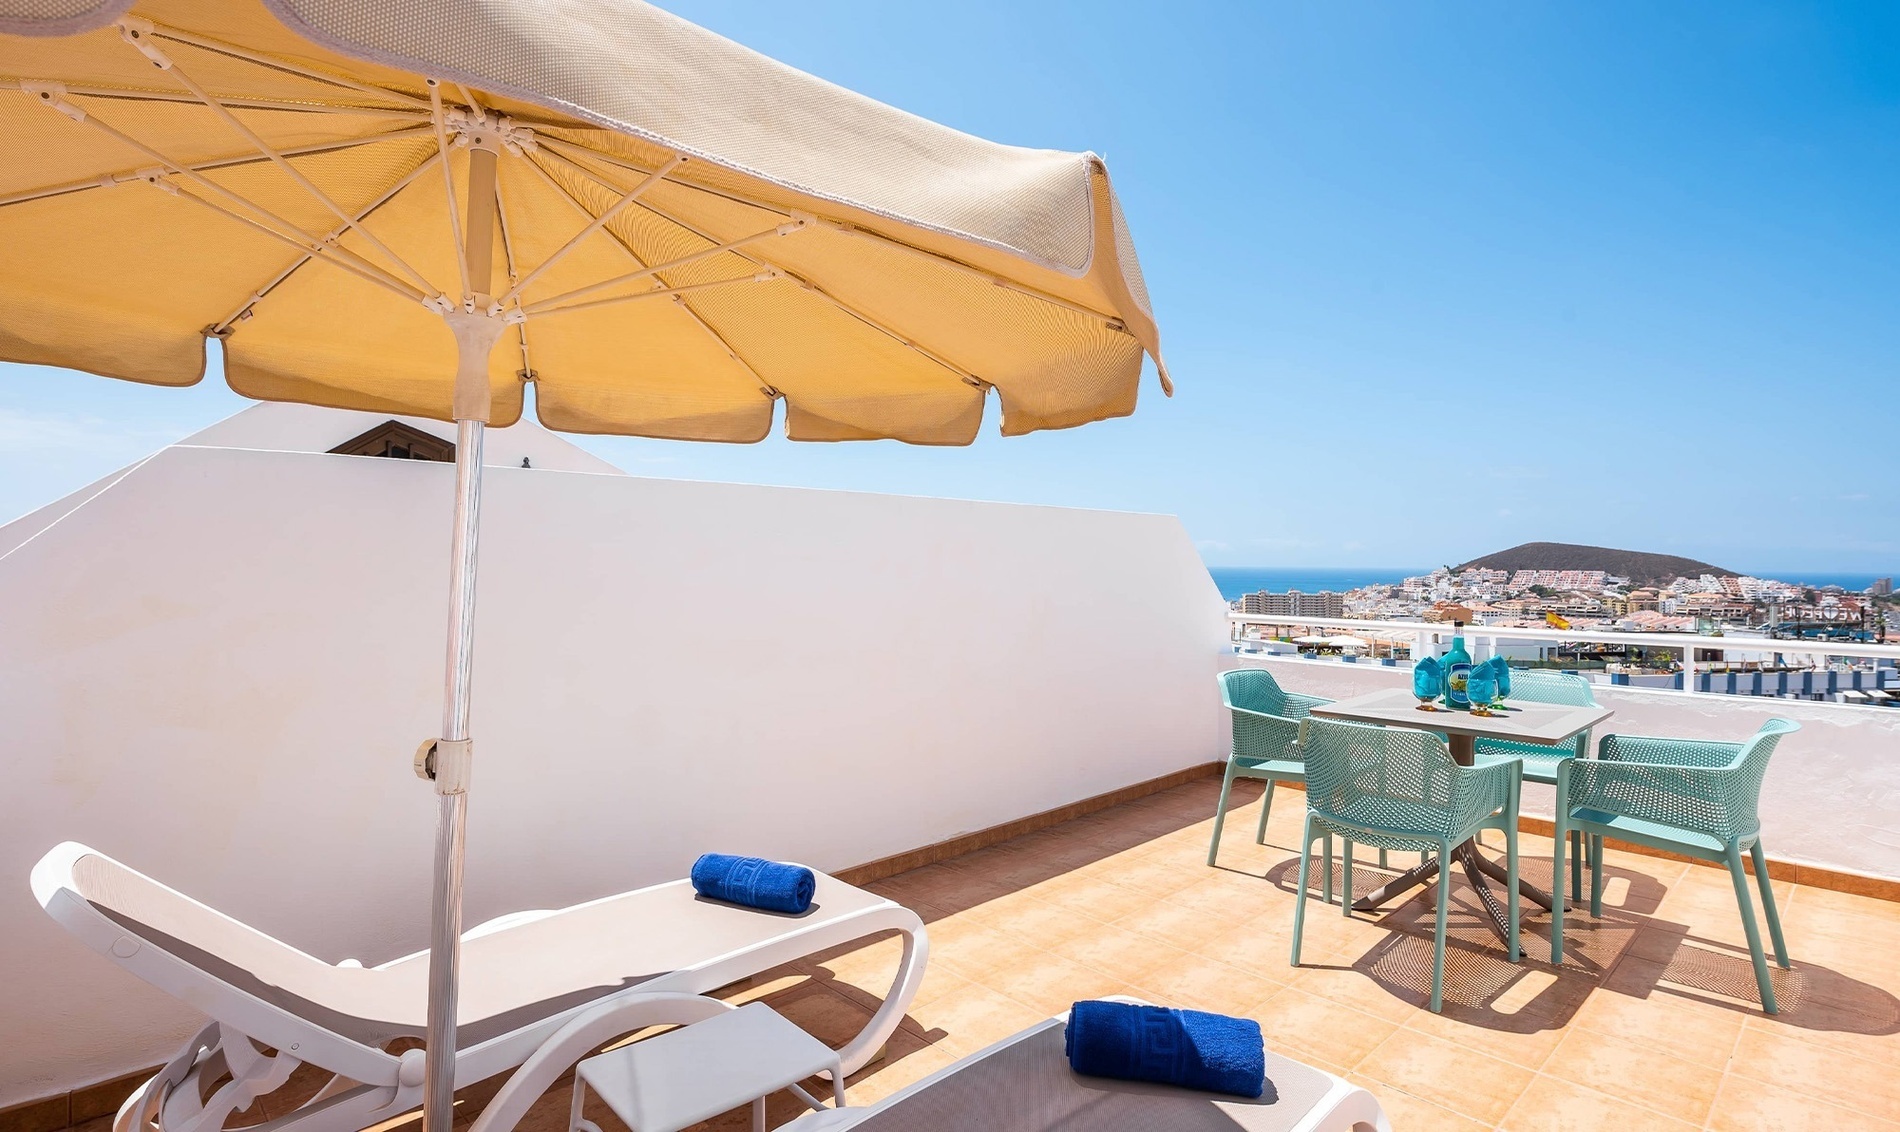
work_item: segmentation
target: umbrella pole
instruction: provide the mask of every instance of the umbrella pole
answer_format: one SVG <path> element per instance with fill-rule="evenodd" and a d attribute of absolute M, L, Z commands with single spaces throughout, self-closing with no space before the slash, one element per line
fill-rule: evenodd
<path fill-rule="evenodd" d="M 470 139 L 464 262 L 467 274 L 462 308 L 442 312 L 459 350 L 453 413 L 457 423 L 456 486 L 450 579 L 450 605 L 442 737 L 435 742 L 431 771 L 438 797 L 429 969 L 424 1084 L 424 1132 L 452 1132 L 457 1040 L 456 1032 L 467 795 L 473 745 L 469 734 L 476 573 L 485 427 L 490 413 L 489 356 L 504 326 L 491 294 L 497 146 L 485 130 Z"/>
<path fill-rule="evenodd" d="M 438 808 L 434 854 L 426 1050 L 424 1132 L 447 1132 L 453 1121 L 459 956 L 462 928 L 462 896 L 467 802 L 467 774 L 476 571 L 485 423 L 478 420 L 458 420 L 456 485 L 450 578 L 450 614 L 444 696 L 443 738 L 437 745 L 439 760 L 444 748 L 460 747 L 461 781 L 445 781 L 438 762 Z"/>

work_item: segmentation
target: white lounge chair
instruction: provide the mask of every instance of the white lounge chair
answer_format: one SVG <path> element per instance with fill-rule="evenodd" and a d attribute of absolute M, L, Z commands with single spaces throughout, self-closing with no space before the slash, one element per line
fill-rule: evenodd
<path fill-rule="evenodd" d="M 209 1015 L 213 1020 L 120 1108 L 114 1132 L 218 1132 L 227 1116 L 281 1085 L 300 1064 L 312 1064 L 335 1075 L 310 1102 L 259 1127 L 270 1132 L 352 1132 L 421 1104 L 423 1051 L 386 1052 L 393 1040 L 425 1034 L 427 951 L 368 968 L 350 960 L 330 965 L 207 907 L 85 846 L 68 842 L 48 852 L 31 873 L 35 897 L 56 921 L 121 967 Z M 818 872 L 813 908 L 798 917 L 700 899 L 685 879 L 551 911 L 522 912 L 490 921 L 467 933 L 462 951 L 456 1081 L 458 1088 L 515 1068 L 571 1021 L 607 1005 L 628 1033 L 650 1024 L 697 1021 L 725 1006 L 699 995 L 829 948 L 893 929 L 904 936 L 903 957 L 889 994 L 862 1032 L 840 1052 L 846 1074 L 868 1061 L 894 1030 L 919 986 L 927 954 L 927 936 L 916 914 L 882 897 Z"/>
<path fill-rule="evenodd" d="M 1062 1132 L 1083 1128 L 1095 1132 L 1391 1132 L 1391 1126 L 1378 1101 L 1370 1093 L 1328 1073 L 1268 1051 L 1265 1060 L 1269 1088 L 1258 1100 L 1196 1092 L 1174 1087 L 1079 1076 L 1071 1071 L 1064 1051 L 1065 1017 L 1056 1017 L 995 1044 L 869 1106 L 832 1109 L 803 1116 L 788 1126 L 788 1132 L 953 1132 L 981 1129 L 985 1132 Z"/>

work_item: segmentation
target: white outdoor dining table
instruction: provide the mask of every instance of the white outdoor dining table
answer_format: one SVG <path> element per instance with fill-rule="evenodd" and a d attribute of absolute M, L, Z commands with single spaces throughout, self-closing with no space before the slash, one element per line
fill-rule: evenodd
<path fill-rule="evenodd" d="M 1404 689 L 1390 689 L 1311 708 L 1314 717 L 1433 731 L 1446 735 L 1452 758 L 1462 766 L 1474 764 L 1476 739 L 1485 738 L 1555 746 L 1601 723 L 1615 713 L 1602 706 L 1577 706 L 1515 702 L 1500 714 L 1485 716 L 1438 706 L 1436 711 L 1421 711 L 1418 699 Z M 1482 902 L 1493 930 L 1502 938 L 1507 935 L 1505 910 L 1486 883 L 1486 876 L 1505 884 L 1509 877 L 1503 868 L 1483 857 L 1474 841 L 1465 841 L 1453 853 Z M 1354 910 L 1373 911 L 1396 896 L 1435 879 L 1441 864 L 1434 858 L 1404 873 L 1353 903 Z M 1551 907 L 1552 896 L 1519 878 L 1519 893 L 1547 910 Z"/>

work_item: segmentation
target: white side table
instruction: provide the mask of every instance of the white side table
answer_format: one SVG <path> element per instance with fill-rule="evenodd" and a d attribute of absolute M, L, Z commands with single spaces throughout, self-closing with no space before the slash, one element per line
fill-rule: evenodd
<path fill-rule="evenodd" d="M 589 1088 L 634 1132 L 676 1132 L 751 1100 L 754 1132 L 765 1132 L 765 1097 L 788 1088 L 816 1110 L 825 1107 L 796 1083 L 819 1072 L 829 1071 L 836 1107 L 845 1105 L 839 1054 L 762 1003 L 751 1003 L 738 1009 L 580 1062 L 575 1075 L 569 1132 L 601 1132 L 582 1116 L 584 1091 Z"/>

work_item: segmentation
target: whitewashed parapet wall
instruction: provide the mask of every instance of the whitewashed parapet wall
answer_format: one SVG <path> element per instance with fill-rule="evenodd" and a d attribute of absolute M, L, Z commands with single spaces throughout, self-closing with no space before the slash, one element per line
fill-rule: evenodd
<path fill-rule="evenodd" d="M 1728 740 L 1743 740 L 1769 718 L 1783 717 L 1801 724 L 1801 730 L 1781 740 L 1770 762 L 1760 804 L 1765 849 L 1774 859 L 1900 880 L 1900 709 L 1633 688 L 1598 684 L 1593 689 L 1599 702 L 1617 713 L 1596 732 Z M 1269 660 L 1236 657 L 1227 667 L 1267 667 L 1287 689 L 1337 699 L 1391 687 L 1410 687 L 1410 669 L 1312 660 Z M 1555 801 L 1549 787 L 1526 786 L 1525 812 L 1549 819 Z"/>
<path fill-rule="evenodd" d="M 1225 660 L 1226 611 L 1179 522 L 1170 517 L 492 468 L 486 486 L 474 696 L 476 751 L 467 870 L 469 923 L 521 908 L 558 906 L 682 874 L 702 850 L 758 853 L 836 869 L 935 842 L 1221 757 L 1226 746 L 1213 675 Z M 425 946 L 434 795 L 410 771 L 414 746 L 438 730 L 452 468 L 444 465 L 278 451 L 182 447 L 166 450 L 0 557 L 0 799 L 0 1019 L 0 1107 L 152 1064 L 197 1023 L 193 1014 L 82 948 L 33 905 L 25 882 L 31 862 L 60 839 L 81 840 L 323 959 L 377 962 Z"/>

